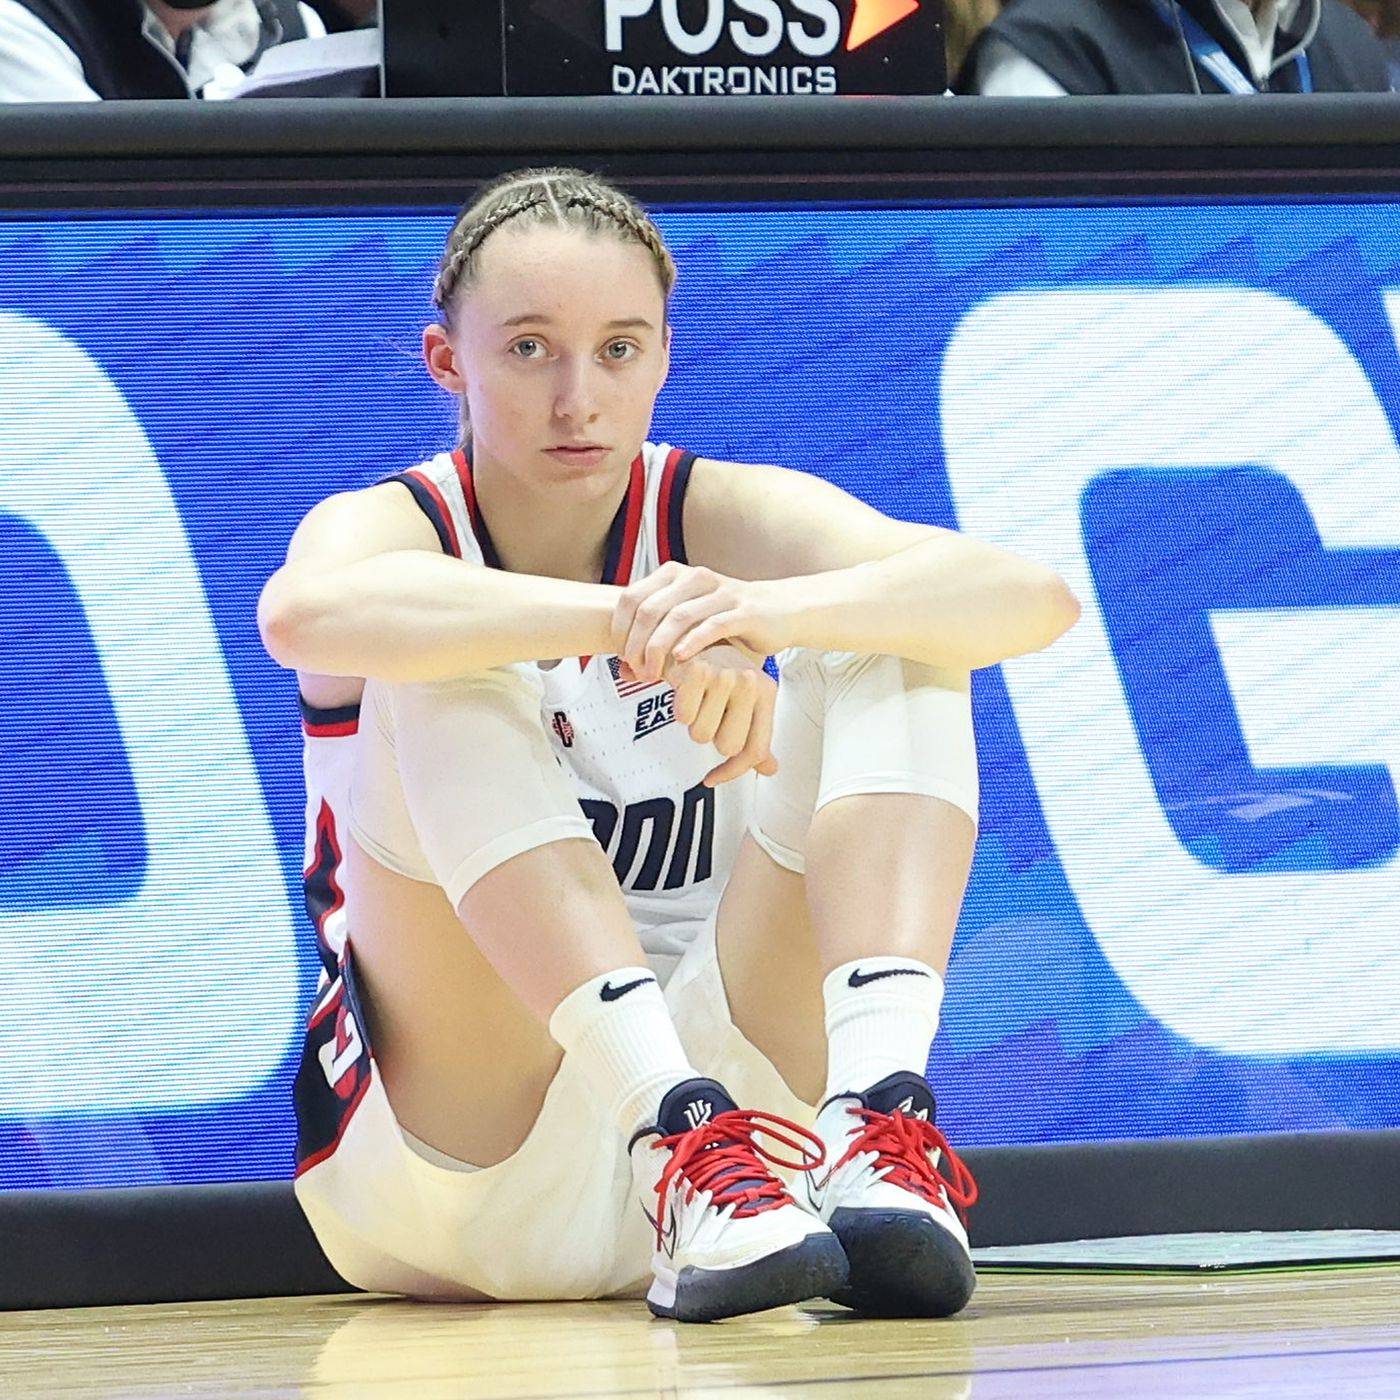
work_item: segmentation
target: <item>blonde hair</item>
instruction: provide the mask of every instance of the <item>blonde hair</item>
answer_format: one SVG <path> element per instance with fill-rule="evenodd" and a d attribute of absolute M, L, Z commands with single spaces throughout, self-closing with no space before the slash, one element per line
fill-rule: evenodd
<path fill-rule="evenodd" d="M 449 326 L 453 303 L 460 288 L 471 283 L 477 271 L 477 253 L 490 234 L 510 221 L 532 226 L 573 227 L 592 234 L 607 234 L 642 245 L 653 259 L 664 297 L 668 299 L 676 279 L 676 266 L 657 227 L 638 203 L 601 179 L 575 169 L 553 167 L 509 172 L 487 187 L 459 215 L 445 246 L 432 298 Z"/>

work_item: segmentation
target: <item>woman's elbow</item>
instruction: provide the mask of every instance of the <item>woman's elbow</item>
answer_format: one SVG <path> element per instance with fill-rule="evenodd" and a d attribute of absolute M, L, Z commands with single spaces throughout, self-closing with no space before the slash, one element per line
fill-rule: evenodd
<path fill-rule="evenodd" d="M 275 574 L 264 587 L 258 601 L 257 616 L 258 629 L 265 649 L 270 657 L 284 668 L 312 669 L 304 660 L 305 643 L 315 614 L 315 606 L 307 587 Z"/>
<path fill-rule="evenodd" d="M 1056 574 L 1052 574 L 1044 587 L 1045 603 L 1051 631 L 1046 646 L 1066 633 L 1079 621 L 1083 609 L 1078 598 L 1063 578 Z"/>
<path fill-rule="evenodd" d="M 1007 654 L 995 657 L 996 662 L 1017 655 L 1027 655 L 1049 647 L 1073 627 L 1081 615 L 1081 603 L 1062 577 L 1050 570 L 1037 570 L 1036 575 L 1026 581 L 1026 590 L 1022 597 L 1018 640 Z"/>

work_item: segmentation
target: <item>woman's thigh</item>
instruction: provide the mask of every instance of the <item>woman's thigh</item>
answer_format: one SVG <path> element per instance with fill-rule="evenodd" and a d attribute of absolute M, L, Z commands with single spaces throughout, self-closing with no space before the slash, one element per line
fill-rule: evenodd
<path fill-rule="evenodd" d="M 343 871 L 351 948 L 374 1056 L 396 1119 L 409 1133 L 448 1155 L 484 1168 L 504 1160 L 521 1145 L 534 1123 L 561 1058 L 559 1047 L 482 956 L 441 888 L 392 872 L 348 838 Z"/>
<path fill-rule="evenodd" d="M 716 938 L 726 997 L 736 1026 L 776 1067 L 791 1090 L 805 1102 L 815 1103 L 825 1088 L 826 1056 L 821 966 L 811 926 L 803 877 L 775 863 L 749 835 L 745 835 L 718 910 Z"/>

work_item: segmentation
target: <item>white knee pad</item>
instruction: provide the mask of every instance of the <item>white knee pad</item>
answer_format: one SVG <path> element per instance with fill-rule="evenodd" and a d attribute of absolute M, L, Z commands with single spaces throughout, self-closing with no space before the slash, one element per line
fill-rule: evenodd
<path fill-rule="evenodd" d="M 348 822 L 353 836 L 371 856 L 407 877 L 442 886 L 455 909 L 475 881 L 511 857 L 551 841 L 592 836 L 592 830 L 544 732 L 540 713 L 541 683 L 532 666 L 516 665 L 434 683 L 396 684 L 367 680 L 350 787 Z"/>
<path fill-rule="evenodd" d="M 771 858 L 788 870 L 805 873 L 805 838 L 814 812 L 837 798 L 866 793 L 904 793 L 936 797 L 961 809 L 978 822 L 978 776 L 970 697 L 970 673 L 933 667 L 891 655 L 791 649 L 778 657 L 781 675 L 775 718 L 773 751 L 780 764 L 777 775 L 757 780 L 750 833 Z"/>

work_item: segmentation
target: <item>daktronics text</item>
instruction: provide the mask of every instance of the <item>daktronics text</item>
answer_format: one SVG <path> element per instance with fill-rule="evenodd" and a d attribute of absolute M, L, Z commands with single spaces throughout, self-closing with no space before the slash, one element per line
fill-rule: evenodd
<path fill-rule="evenodd" d="M 612 54 L 626 53 L 629 22 L 652 18 L 651 36 L 658 16 L 666 47 L 679 58 L 694 59 L 709 55 L 737 60 L 703 64 L 652 62 L 612 66 L 612 91 L 623 94 L 714 95 L 837 93 L 838 70 L 830 64 L 790 63 L 753 64 L 744 60 L 771 58 L 782 50 L 805 59 L 829 58 L 841 43 L 842 17 L 835 0 L 706 0 L 701 9 L 688 9 L 689 22 L 682 16 L 680 0 L 605 0 L 605 49 Z M 647 58 L 657 57 L 654 39 L 645 46 Z"/>

